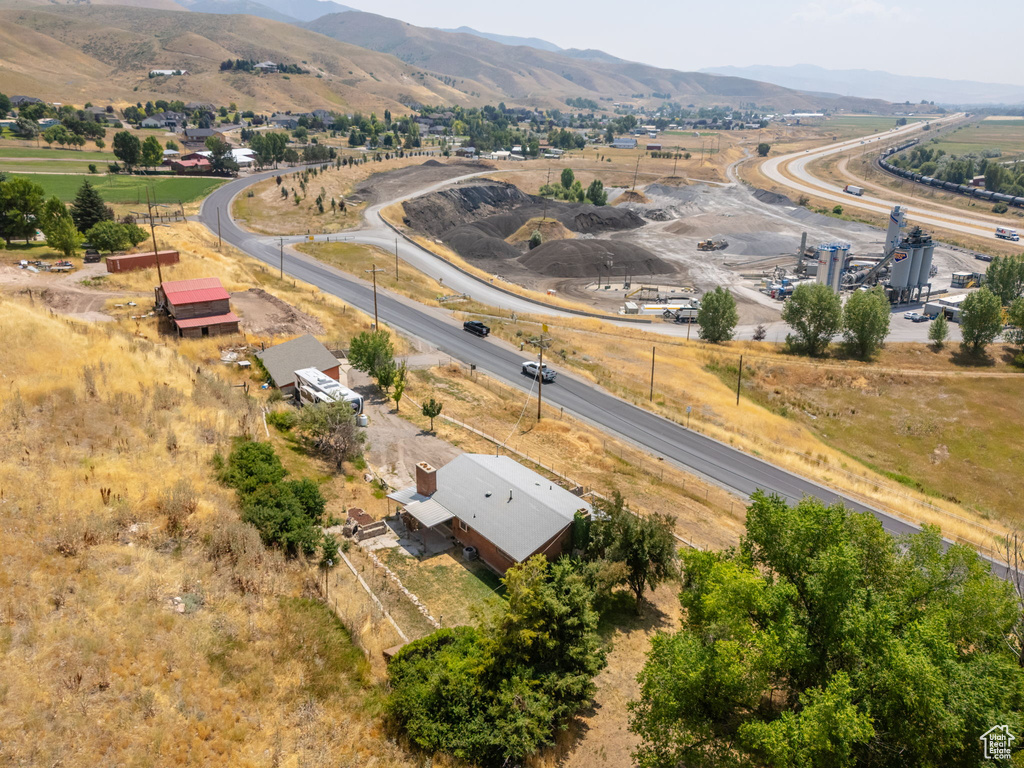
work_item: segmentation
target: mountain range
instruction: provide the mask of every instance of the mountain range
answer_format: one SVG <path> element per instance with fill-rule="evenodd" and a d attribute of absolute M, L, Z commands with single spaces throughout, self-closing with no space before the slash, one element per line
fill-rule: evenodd
<path fill-rule="evenodd" d="M 540 108 L 565 107 L 566 99 L 584 97 L 610 110 L 617 101 L 652 107 L 671 99 L 681 105 L 751 107 L 777 111 L 835 109 L 886 113 L 893 107 L 883 101 L 810 94 L 745 78 L 664 69 L 627 61 L 596 50 L 542 50 L 543 40 L 512 38 L 509 45 L 471 32 L 453 32 L 417 26 L 324 0 L 121 0 L 63 3 L 54 0 L 0 0 L 0 81 L 5 92 L 65 102 L 131 102 L 164 99 L 201 100 L 263 111 L 304 110 L 318 107 L 349 111 L 395 109 L 423 104 L 468 106 L 499 103 Z M 311 74 L 264 76 L 219 69 L 221 61 L 238 58 L 299 64 Z M 150 69 L 183 69 L 191 74 L 181 77 L 149 78 Z"/>
<path fill-rule="evenodd" d="M 787 67 L 760 65 L 742 67 L 728 66 L 704 68 L 701 72 L 755 79 L 785 87 L 813 93 L 826 93 L 880 99 L 896 103 L 930 101 L 947 105 L 1024 104 L 1024 86 L 937 78 L 895 75 L 887 72 L 862 69 L 832 70 L 813 65 L 802 64 Z"/>

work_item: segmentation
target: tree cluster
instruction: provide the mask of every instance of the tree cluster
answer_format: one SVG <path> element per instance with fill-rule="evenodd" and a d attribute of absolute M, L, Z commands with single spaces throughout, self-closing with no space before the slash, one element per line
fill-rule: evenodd
<path fill-rule="evenodd" d="M 347 402 L 340 402 L 311 405 L 303 407 L 295 425 L 295 429 L 306 448 L 330 461 L 340 470 L 344 462 L 355 459 L 361 454 L 366 435 L 358 429 L 352 406 Z"/>
<path fill-rule="evenodd" d="M 386 396 L 398 377 L 399 368 L 394 359 L 394 348 L 388 332 L 383 330 L 376 330 L 362 333 L 351 339 L 348 359 L 353 367 L 371 376 Z"/>
<path fill-rule="evenodd" d="M 762 766 L 770 768 L 887 768 L 891 766 L 979 766 L 979 737 L 996 724 L 1007 724 L 1015 734 L 1024 726 L 1024 680 L 1015 651 L 1007 641 L 1022 613 L 1013 591 L 966 545 L 945 546 L 936 527 L 901 539 L 890 536 L 875 517 L 806 499 L 795 506 L 758 492 L 747 513 L 746 535 L 738 549 L 716 553 L 689 550 L 683 553 L 682 629 L 655 637 L 640 679 L 641 695 L 631 706 L 631 728 L 643 741 L 633 758 L 640 768 Z"/>
<path fill-rule="evenodd" d="M 287 474 L 271 444 L 245 440 L 236 445 L 220 472 L 220 480 L 237 491 L 242 508 L 242 519 L 257 528 L 264 543 L 269 546 L 279 546 L 290 558 L 302 554 L 310 557 L 326 546 L 331 546 L 320 527 L 325 507 L 325 501 L 316 483 L 310 479 L 285 480 Z"/>
<path fill-rule="evenodd" d="M 605 655 L 598 637 L 592 590 L 568 558 L 551 565 L 542 555 L 537 555 L 509 570 L 505 577 L 506 603 L 495 618 L 479 625 L 440 630 L 403 648 L 389 664 L 390 693 L 387 702 L 388 713 L 417 746 L 431 753 L 442 752 L 482 765 L 514 765 L 553 742 L 557 730 L 566 726 L 568 719 L 585 706 L 595 692 L 594 677 L 605 665 Z"/>

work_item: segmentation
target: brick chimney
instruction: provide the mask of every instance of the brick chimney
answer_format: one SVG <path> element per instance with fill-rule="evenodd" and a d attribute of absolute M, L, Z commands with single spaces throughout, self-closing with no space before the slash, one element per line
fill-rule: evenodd
<path fill-rule="evenodd" d="M 437 486 L 436 469 L 426 462 L 420 462 L 415 465 L 416 487 L 417 493 L 424 496 L 431 496 L 437 491 Z"/>

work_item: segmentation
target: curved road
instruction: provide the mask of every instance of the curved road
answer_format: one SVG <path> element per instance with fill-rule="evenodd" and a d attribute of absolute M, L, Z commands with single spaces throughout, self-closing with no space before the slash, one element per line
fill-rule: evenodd
<path fill-rule="evenodd" d="M 619 399 L 591 383 L 563 373 L 556 384 L 544 388 L 548 404 L 562 407 L 577 417 L 746 498 L 757 489 L 775 493 L 793 503 L 808 495 L 830 502 L 840 501 L 852 510 L 872 512 L 891 534 L 915 532 L 920 528 L 836 491 L 794 474 Z M 378 309 L 381 320 L 410 336 L 424 340 L 457 359 L 527 392 L 526 380 L 519 373 L 524 354 L 505 342 L 468 335 L 444 310 L 428 307 L 378 288 Z M 291 276 L 311 284 L 364 311 L 373 313 L 373 292 L 368 284 L 302 254 L 286 253 L 285 271 Z M 222 238 L 246 253 L 276 269 L 280 263 L 279 245 L 271 239 L 248 233 L 222 212 Z M 227 211 L 234 196 L 245 187 L 261 179 L 257 176 L 224 185 L 204 201 L 199 220 L 216 233 L 218 207 Z M 385 232 L 374 229 L 360 231 L 360 242 L 385 236 Z M 387 231 L 387 243 L 392 246 L 394 235 Z M 285 238 L 289 243 L 302 238 Z"/>
<path fill-rule="evenodd" d="M 863 144 L 877 143 L 879 151 L 909 134 L 921 131 L 923 123 L 913 123 L 895 130 L 828 145 L 807 151 L 792 153 L 769 159 L 761 165 L 761 171 L 771 180 L 785 187 L 832 202 L 840 203 L 846 208 L 860 209 L 888 216 L 894 204 L 907 205 L 901 200 L 890 201 L 879 195 L 860 197 L 846 193 L 837 185 L 818 179 L 807 169 L 810 163 L 821 158 L 859 148 Z M 907 221 L 985 238 L 993 238 L 994 226 L 989 220 L 964 214 L 947 213 L 926 208 L 912 208 L 908 210 Z M 961 119 L 964 115 L 957 114 L 930 122 L 934 126 Z"/>

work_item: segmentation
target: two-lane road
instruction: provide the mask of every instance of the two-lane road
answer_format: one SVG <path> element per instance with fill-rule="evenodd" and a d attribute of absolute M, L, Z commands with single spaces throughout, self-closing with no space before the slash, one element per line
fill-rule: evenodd
<path fill-rule="evenodd" d="M 890 514 L 868 506 L 836 490 L 830 489 L 630 404 L 581 379 L 562 373 L 556 383 L 545 388 L 545 400 L 604 430 L 746 498 L 757 489 L 778 494 L 792 503 L 808 495 L 830 502 L 839 501 L 854 510 L 872 512 L 893 535 L 911 532 L 919 529 Z M 525 355 L 503 341 L 479 338 L 467 333 L 442 310 L 425 306 L 378 288 L 378 311 L 382 321 L 410 336 L 427 341 L 449 355 L 527 392 L 531 382 L 519 373 Z M 373 291 L 366 283 L 304 255 L 293 252 L 285 255 L 285 272 L 369 313 L 374 309 Z M 232 245 L 275 268 L 279 262 L 279 246 L 266 238 L 248 233 L 222 213 L 222 236 Z M 215 232 L 217 204 L 227 209 L 232 198 L 252 180 L 246 179 L 223 186 L 206 201 L 199 218 Z"/>

